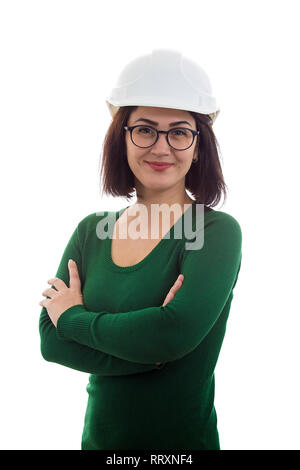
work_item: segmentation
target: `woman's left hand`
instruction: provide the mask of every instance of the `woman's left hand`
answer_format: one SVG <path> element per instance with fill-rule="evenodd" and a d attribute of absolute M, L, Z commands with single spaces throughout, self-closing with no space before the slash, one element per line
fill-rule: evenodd
<path fill-rule="evenodd" d="M 38 303 L 47 309 L 48 314 L 55 327 L 57 327 L 57 322 L 62 313 L 74 305 L 84 305 L 81 290 L 81 283 L 76 263 L 72 260 L 69 260 L 68 265 L 70 277 L 70 287 L 67 287 L 64 281 L 58 278 L 49 279 L 47 282 L 52 285 L 57 289 L 49 288 L 43 291 L 42 295 L 50 297 L 50 299 L 44 299 Z"/>

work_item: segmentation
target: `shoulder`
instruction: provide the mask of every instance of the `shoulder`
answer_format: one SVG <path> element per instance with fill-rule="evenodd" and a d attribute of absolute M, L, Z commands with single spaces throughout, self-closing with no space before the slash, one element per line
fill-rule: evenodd
<path fill-rule="evenodd" d="M 232 230 L 235 231 L 242 233 L 241 227 L 239 222 L 235 216 L 226 212 L 218 210 L 215 210 L 210 208 L 211 210 L 206 213 L 205 214 L 205 222 L 208 224 L 213 224 L 218 226 L 218 227 L 222 226 Z"/>
<path fill-rule="evenodd" d="M 193 220 L 193 226 L 192 237 L 190 237 L 191 241 L 198 240 L 198 243 L 207 243 L 211 246 L 221 246 L 225 247 L 227 245 L 235 246 L 238 251 L 241 247 L 242 241 L 242 230 L 239 222 L 235 216 L 224 211 L 216 210 L 206 206 L 203 207 L 198 210 Z"/>
<path fill-rule="evenodd" d="M 236 217 L 224 211 L 217 210 L 210 208 L 205 208 L 203 218 L 203 212 L 199 211 L 200 216 L 198 218 L 195 229 L 192 237 L 185 241 L 181 254 L 181 262 L 195 263 L 197 264 L 207 262 L 209 266 L 214 264 L 214 262 L 222 259 L 225 263 L 226 259 L 230 259 L 230 264 L 234 263 L 238 266 L 240 264 L 242 249 L 242 232 L 241 227 Z"/>
<path fill-rule="evenodd" d="M 80 219 L 77 225 L 77 229 L 78 233 L 80 239 L 85 240 L 89 237 L 90 234 L 97 234 L 99 227 L 103 228 L 108 224 L 108 230 L 110 230 L 116 219 L 118 211 L 108 211 L 102 210 L 104 211 L 99 211 L 91 213 Z"/>
<path fill-rule="evenodd" d="M 236 217 L 226 212 L 220 210 L 216 210 L 210 207 L 206 206 L 202 204 L 196 204 L 195 207 L 193 221 L 193 229 L 197 232 L 203 230 L 209 231 L 216 230 L 224 229 L 242 234 L 241 226 Z"/>

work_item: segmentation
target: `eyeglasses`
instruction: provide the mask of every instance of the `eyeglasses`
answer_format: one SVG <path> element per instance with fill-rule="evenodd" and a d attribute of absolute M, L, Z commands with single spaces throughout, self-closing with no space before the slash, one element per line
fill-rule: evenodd
<path fill-rule="evenodd" d="M 166 134 L 166 139 L 170 147 L 171 147 L 177 150 L 185 150 L 192 146 L 193 143 L 196 136 L 200 134 L 200 131 L 197 131 L 181 127 L 168 130 L 169 131 L 158 130 L 149 126 L 137 125 L 135 126 L 124 126 L 124 129 L 130 131 L 130 135 L 132 143 L 137 146 L 141 148 L 147 148 L 153 146 L 157 142 L 160 133 Z"/>

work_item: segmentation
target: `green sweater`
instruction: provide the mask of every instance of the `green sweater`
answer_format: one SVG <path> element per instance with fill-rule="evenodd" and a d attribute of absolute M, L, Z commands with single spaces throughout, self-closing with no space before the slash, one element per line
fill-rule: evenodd
<path fill-rule="evenodd" d="M 68 258 L 73 259 L 77 264 L 81 281 L 84 305 L 76 305 L 66 310 L 59 318 L 56 329 L 43 306 L 39 323 L 42 356 L 46 360 L 91 374 L 87 386 L 88 400 L 80 449 L 89 450 L 165 450 L 220 449 L 216 411 L 214 405 L 214 371 L 224 336 L 232 299 L 240 268 L 242 255 L 242 235 L 240 226 L 236 219 L 227 213 L 204 206 L 204 227 L 196 229 L 204 235 L 202 249 L 186 249 L 186 243 L 195 240 L 185 237 L 184 219 L 192 214 L 193 230 L 196 226 L 196 204 L 193 203 L 149 254 L 141 261 L 133 266 L 121 267 L 113 263 L 111 256 L 111 238 L 115 221 L 128 206 L 120 211 L 89 214 L 78 223 L 64 251 L 56 275 L 69 286 Z M 163 301 L 180 273 L 184 275 L 183 284 L 170 302 L 163 307 Z M 107 238 L 99 237 L 99 222 L 107 220 Z M 173 236 L 180 223 L 183 237 Z"/>

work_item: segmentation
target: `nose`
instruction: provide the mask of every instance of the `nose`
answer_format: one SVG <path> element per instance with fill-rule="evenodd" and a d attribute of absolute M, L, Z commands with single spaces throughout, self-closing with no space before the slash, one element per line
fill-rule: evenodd
<path fill-rule="evenodd" d="M 166 134 L 160 134 L 162 133 L 158 134 L 158 139 L 156 143 L 151 147 L 151 152 L 155 154 L 161 154 L 159 153 L 165 154 L 169 154 L 171 149 L 167 141 Z"/>

